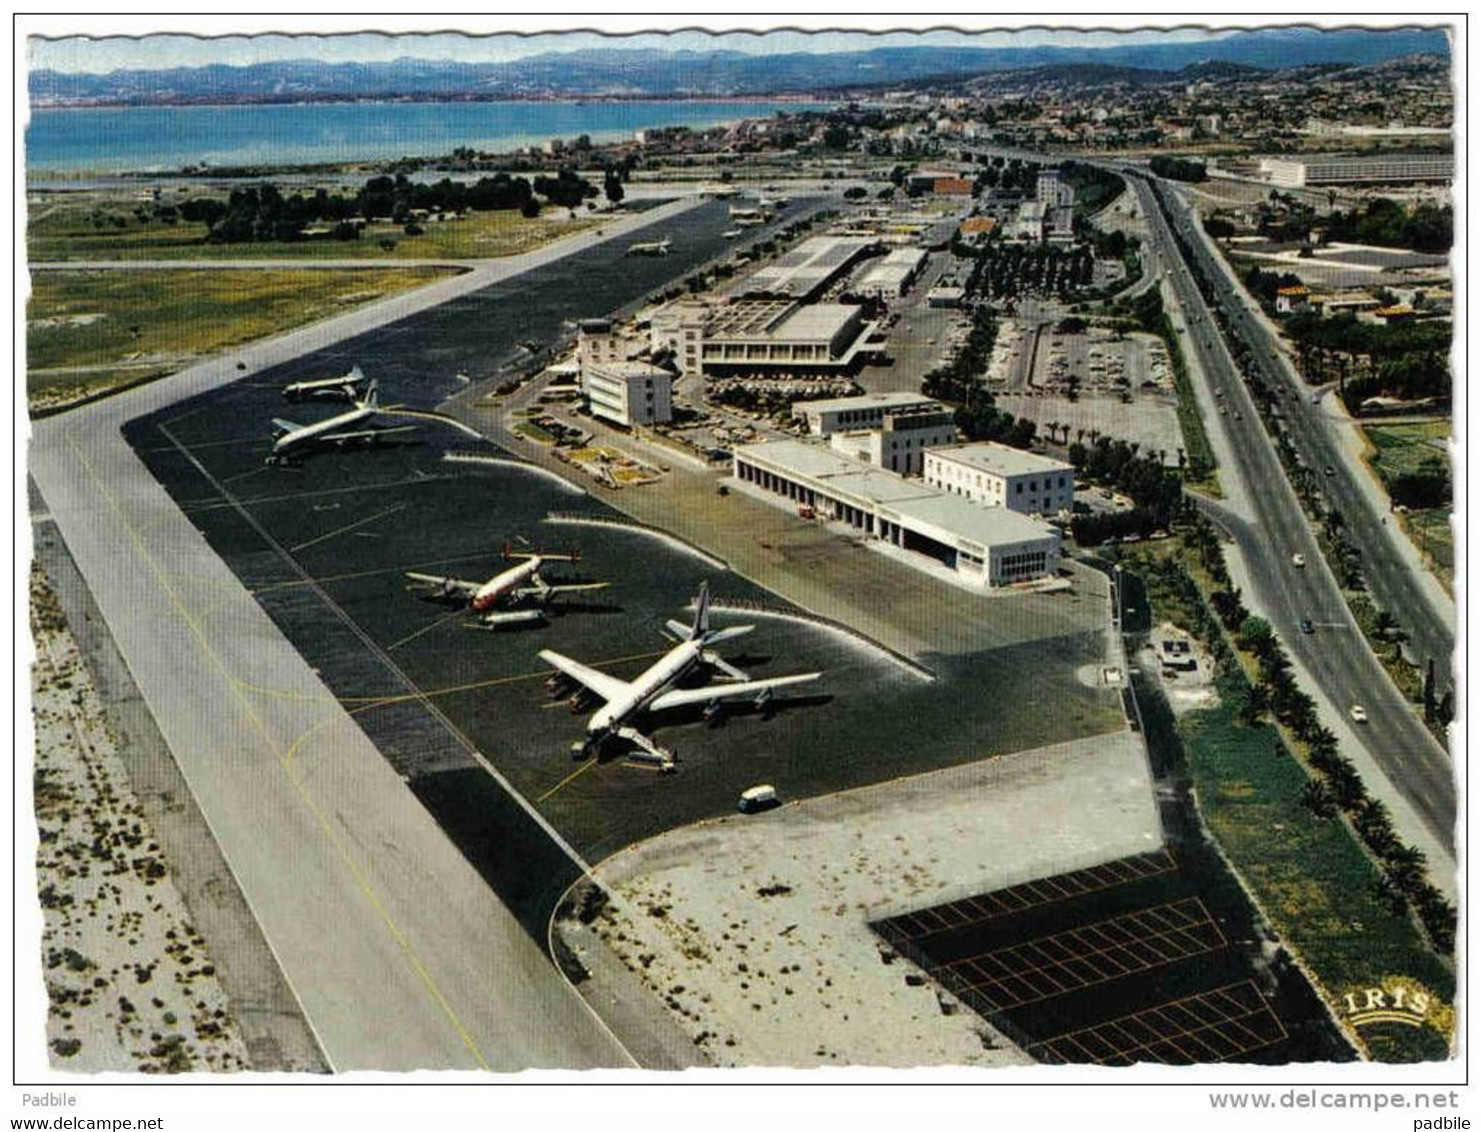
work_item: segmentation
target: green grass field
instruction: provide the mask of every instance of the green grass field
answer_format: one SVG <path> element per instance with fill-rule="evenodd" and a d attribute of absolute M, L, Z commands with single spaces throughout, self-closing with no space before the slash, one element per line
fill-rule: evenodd
<path fill-rule="evenodd" d="M 1294 759 L 1280 752 L 1276 731 L 1268 725 L 1242 727 L 1229 707 L 1222 706 L 1185 715 L 1179 725 L 1202 812 L 1211 831 L 1252 889 L 1279 933 L 1305 960 L 1333 997 L 1400 978 L 1413 980 L 1448 1001 L 1454 993 L 1454 976 L 1424 944 L 1410 920 L 1390 914 L 1375 895 L 1379 872 L 1338 818 L 1318 819 L 1298 802 L 1308 775 Z M 1388 1026 L 1367 1035 L 1381 1060 L 1429 1059 L 1446 1057 L 1446 1042 L 1436 1030 Z"/>
<path fill-rule="evenodd" d="M 1380 873 L 1347 825 L 1336 818 L 1320 819 L 1299 803 L 1309 773 L 1281 744 L 1277 729 L 1268 722 L 1248 727 L 1238 720 L 1236 707 L 1223 703 L 1216 707 L 1187 713 L 1176 726 L 1202 814 L 1212 836 L 1255 896 L 1281 938 L 1303 957 L 1336 1010 L 1350 990 L 1405 980 L 1444 1000 L 1429 1012 L 1435 1026 L 1419 1029 L 1389 1023 L 1361 1031 L 1376 1060 L 1393 1062 L 1446 1058 L 1446 1034 L 1453 1023 L 1454 974 L 1434 953 L 1410 918 L 1391 915 L 1376 893 Z M 1156 570 L 1142 569 L 1155 621 L 1168 620 L 1191 632 L 1194 613 L 1179 590 L 1165 584 Z M 1179 554 L 1177 541 L 1138 551 L 1147 557 Z M 1206 585 L 1204 572 L 1190 563 L 1190 569 Z"/>
<path fill-rule="evenodd" d="M 1451 424 L 1445 420 L 1421 423 L 1365 426 L 1365 433 L 1378 451 L 1372 463 L 1386 481 L 1395 476 L 1418 470 L 1425 459 L 1436 458 L 1447 462 L 1448 456 L 1445 444 L 1451 436 Z"/>
<path fill-rule="evenodd" d="M 1398 475 L 1417 471 L 1426 460 L 1437 458 L 1447 462 L 1449 458 L 1445 444 L 1453 432 L 1449 421 L 1434 421 L 1422 423 L 1366 426 L 1365 433 L 1377 452 L 1369 461 L 1387 485 Z M 1444 585 L 1453 592 L 1454 580 L 1454 538 L 1449 510 L 1444 508 L 1410 511 L 1400 520 L 1410 538 L 1420 549 Z"/>
<path fill-rule="evenodd" d="M 371 226 L 356 240 L 311 239 L 293 242 L 207 244 L 205 224 L 182 222 L 172 225 L 154 219 L 142 220 L 132 211 L 141 206 L 135 201 L 89 194 L 74 200 L 48 201 L 33 209 L 27 232 L 27 255 L 34 263 L 85 260 L 274 259 L 362 259 L 367 260 L 495 258 L 523 253 L 569 234 L 598 225 L 604 221 L 583 214 L 571 221 L 565 209 L 549 208 L 539 217 L 528 220 L 515 211 L 475 212 L 455 221 L 426 224 L 422 236 L 408 236 L 396 225 Z M 382 246 L 382 240 L 395 243 L 389 251 Z"/>
<path fill-rule="evenodd" d="M 421 286 L 447 273 L 430 267 L 358 270 L 221 271 L 203 270 L 37 272 L 27 310 L 27 396 L 31 411 L 54 408 L 173 372 L 200 357 L 339 313 L 383 296 Z"/>

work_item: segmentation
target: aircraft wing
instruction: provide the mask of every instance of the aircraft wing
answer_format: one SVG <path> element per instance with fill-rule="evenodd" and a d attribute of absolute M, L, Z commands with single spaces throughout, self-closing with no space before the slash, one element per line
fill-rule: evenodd
<path fill-rule="evenodd" d="M 392 434 L 414 431 L 419 427 L 411 424 L 406 426 L 378 427 L 348 431 L 327 432 L 317 435 L 314 439 L 322 442 L 331 443 L 346 441 L 369 439 Z"/>
<path fill-rule="evenodd" d="M 412 572 L 408 572 L 405 576 L 412 581 L 440 588 L 447 588 L 460 591 L 469 596 L 481 588 L 483 583 L 447 577 Z"/>
<path fill-rule="evenodd" d="M 599 582 L 597 583 L 563 584 L 548 585 L 541 587 L 526 587 L 518 591 L 521 596 L 546 596 L 566 593 L 589 592 L 610 588 L 611 582 Z"/>
<path fill-rule="evenodd" d="M 272 422 L 279 434 L 284 434 L 298 430 L 303 426 L 287 420 L 279 418 L 274 418 Z"/>
<path fill-rule="evenodd" d="M 809 673 L 736 683 L 723 683 L 699 688 L 671 690 L 657 697 L 647 705 L 649 711 L 658 711 L 690 705 L 728 699 L 753 697 L 768 690 L 814 681 L 820 677 L 822 673 Z"/>
<path fill-rule="evenodd" d="M 538 654 L 542 660 L 598 696 L 603 700 L 609 702 L 627 692 L 630 686 L 627 682 L 598 671 L 551 650 L 543 650 Z"/>

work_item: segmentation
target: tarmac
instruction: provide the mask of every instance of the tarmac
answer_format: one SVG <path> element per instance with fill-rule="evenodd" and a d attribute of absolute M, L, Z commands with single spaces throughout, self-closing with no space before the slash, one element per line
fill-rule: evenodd
<path fill-rule="evenodd" d="M 697 1059 L 720 1066 L 1020 1066 L 1028 1060 L 978 1016 L 917 975 L 869 929 L 873 920 L 1161 847 L 1162 838 L 1147 761 L 1139 736 L 1125 730 L 784 805 L 768 814 L 730 816 L 672 831 L 603 861 L 595 875 L 612 899 L 590 925 L 560 919 L 555 929 L 594 975 L 580 989 L 620 1029 L 625 1018 L 612 999 L 625 980 L 641 981 L 666 1005 L 673 1028 L 687 1037 Z M 1022 837 L 1025 813 L 1035 814 L 1041 836 Z"/>
<path fill-rule="evenodd" d="M 443 303 L 694 207 L 685 201 L 497 263 L 300 330 L 34 426 L 29 458 L 32 475 L 265 935 L 331 1069 L 356 1069 L 584 1067 L 632 1065 L 632 1060 L 553 969 L 545 956 L 422 807 L 412 804 L 401 779 L 148 471 L 119 432 L 126 421 L 389 322 Z"/>

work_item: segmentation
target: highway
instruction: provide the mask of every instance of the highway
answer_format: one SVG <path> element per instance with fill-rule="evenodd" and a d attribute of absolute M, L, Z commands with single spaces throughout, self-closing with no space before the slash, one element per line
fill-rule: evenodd
<path fill-rule="evenodd" d="M 1205 508 L 1240 546 L 1250 572 L 1256 604 L 1265 611 L 1289 653 L 1314 679 L 1333 710 L 1342 715 L 1355 703 L 1366 709 L 1369 723 L 1351 728 L 1394 787 L 1411 806 L 1441 846 L 1453 854 L 1456 794 L 1452 761 L 1399 692 L 1367 646 L 1344 601 L 1249 393 L 1145 179 L 1127 178 L 1135 187 L 1166 276 L 1190 323 L 1184 347 L 1231 411 L 1208 422 L 1226 432 L 1242 490 L 1231 491 L 1231 499 L 1243 499 L 1244 507 L 1205 503 Z M 1341 459 L 1317 456 L 1325 431 L 1315 427 L 1308 462 L 1322 468 L 1329 462 L 1341 473 Z M 1403 620 L 1390 583 L 1375 583 L 1375 598 Z M 1306 402 L 1295 394 L 1282 400 L 1283 407 Z M 1301 633 L 1301 620 L 1313 621 L 1315 633 Z M 1306 568 L 1294 567 L 1292 555 L 1305 555 Z M 1242 305 L 1229 293 L 1228 306 Z"/>
<path fill-rule="evenodd" d="M 1309 402 L 1309 389 L 1294 371 L 1272 329 L 1238 285 L 1229 276 L 1198 225 L 1185 213 L 1175 218 L 1186 241 L 1193 249 L 1207 278 L 1216 281 L 1220 302 L 1229 320 L 1251 350 L 1265 380 L 1275 389 L 1289 391 L 1281 406 L 1291 440 L 1308 467 L 1317 475 L 1328 504 L 1342 513 L 1349 536 L 1362 551 L 1364 575 L 1378 607 L 1391 613 L 1410 637 L 1409 651 L 1421 666 L 1433 658 L 1440 690 L 1450 683 L 1451 658 L 1455 645 L 1455 609 L 1418 563 L 1418 554 L 1401 554 L 1394 542 L 1406 537 L 1374 508 L 1371 493 L 1364 492 L 1355 477 L 1364 473 L 1352 467 L 1339 442 L 1326 425 L 1321 408 Z"/>

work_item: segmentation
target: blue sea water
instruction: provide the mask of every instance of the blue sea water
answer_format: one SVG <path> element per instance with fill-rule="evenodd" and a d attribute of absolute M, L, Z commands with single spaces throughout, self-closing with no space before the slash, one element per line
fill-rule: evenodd
<path fill-rule="evenodd" d="M 118 172 L 165 171 L 203 162 L 213 165 L 326 163 L 373 158 L 440 155 L 462 145 L 497 153 L 586 134 L 596 143 L 629 138 L 637 129 L 681 125 L 699 128 L 789 110 L 817 108 L 817 103 L 655 101 L 570 103 L 374 103 L 95 108 L 49 108 L 34 110 L 26 134 L 26 166 L 31 172 Z"/>

